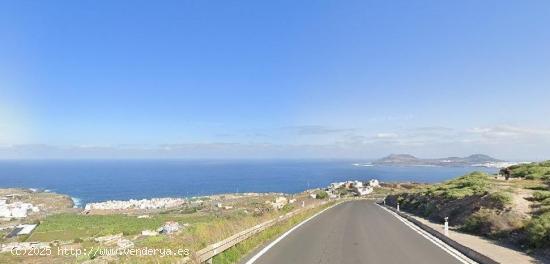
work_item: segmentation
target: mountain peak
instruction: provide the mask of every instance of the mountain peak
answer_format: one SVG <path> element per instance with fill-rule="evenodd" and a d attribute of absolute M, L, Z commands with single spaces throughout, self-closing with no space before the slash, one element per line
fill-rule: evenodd
<path fill-rule="evenodd" d="M 471 162 L 497 162 L 502 160 L 499 160 L 484 154 L 473 154 L 465 158 L 467 160 Z"/>
<path fill-rule="evenodd" d="M 412 162 L 420 160 L 416 157 L 412 155 L 408 154 L 391 154 L 388 156 L 378 160 L 377 162 L 380 163 L 387 163 L 406 162 Z"/>

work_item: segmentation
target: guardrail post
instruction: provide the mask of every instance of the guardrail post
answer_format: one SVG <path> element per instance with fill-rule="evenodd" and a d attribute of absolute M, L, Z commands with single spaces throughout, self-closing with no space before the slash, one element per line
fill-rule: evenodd
<path fill-rule="evenodd" d="M 444 226 L 444 233 L 447 237 L 448 235 L 449 226 L 448 223 L 448 217 L 443 218 L 445 219 Z"/>

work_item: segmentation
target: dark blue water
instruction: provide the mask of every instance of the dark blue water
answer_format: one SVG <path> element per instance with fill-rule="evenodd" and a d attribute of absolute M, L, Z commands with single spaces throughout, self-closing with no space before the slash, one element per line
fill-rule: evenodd
<path fill-rule="evenodd" d="M 367 180 L 373 178 L 388 182 L 403 181 L 425 182 L 429 183 L 443 181 L 476 170 L 495 171 L 481 168 L 463 167 L 390 167 L 384 166 L 364 167 L 352 166 L 359 161 L 347 160 L 329 161 L 323 160 L 291 161 L 287 160 L 265 161 L 159 160 L 27 160 L 23 161 L 0 161 L 0 188 L 13 187 L 46 189 L 80 199 L 82 204 L 113 199 L 124 200 L 135 198 L 145 198 L 175 196 L 192 196 L 239 192 L 276 192 L 295 193 L 310 188 L 327 186 L 330 182 L 349 180 Z"/>

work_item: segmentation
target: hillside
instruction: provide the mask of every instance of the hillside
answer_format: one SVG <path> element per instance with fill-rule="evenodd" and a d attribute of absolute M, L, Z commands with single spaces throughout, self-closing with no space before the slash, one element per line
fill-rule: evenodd
<path fill-rule="evenodd" d="M 550 180 L 550 161 L 545 161 L 547 162 L 533 163 L 518 165 L 508 167 L 511 173 L 510 176 L 514 178 L 537 179 Z"/>
<path fill-rule="evenodd" d="M 409 154 L 392 154 L 388 156 L 377 160 L 373 162 L 373 164 L 382 165 L 412 166 L 470 166 L 493 162 L 502 162 L 502 160 L 499 160 L 484 154 L 476 154 L 465 157 L 452 157 L 432 159 L 421 159 Z"/>
<path fill-rule="evenodd" d="M 509 167 L 516 178 L 506 180 L 502 177 L 476 172 L 459 177 L 443 183 L 406 191 L 398 194 L 390 195 L 386 198 L 387 203 L 394 206 L 399 202 L 401 209 L 439 223 L 443 222 L 445 217 L 449 217 L 449 223 L 456 229 L 465 232 L 488 237 L 524 249 L 534 250 L 550 257 L 550 177 L 548 173 L 550 169 L 550 162 L 542 162 Z"/>

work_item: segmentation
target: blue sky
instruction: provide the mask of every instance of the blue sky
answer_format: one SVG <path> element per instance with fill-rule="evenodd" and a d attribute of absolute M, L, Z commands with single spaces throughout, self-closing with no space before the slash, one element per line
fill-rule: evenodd
<path fill-rule="evenodd" d="M 162 1 L 155 3 L 148 1 L 2 1 L 0 12 L 0 158 L 100 157 L 265 158 L 372 158 L 391 153 L 404 152 L 426 157 L 465 155 L 479 152 L 510 159 L 550 159 L 550 15 L 550 3 L 545 1 Z"/>

